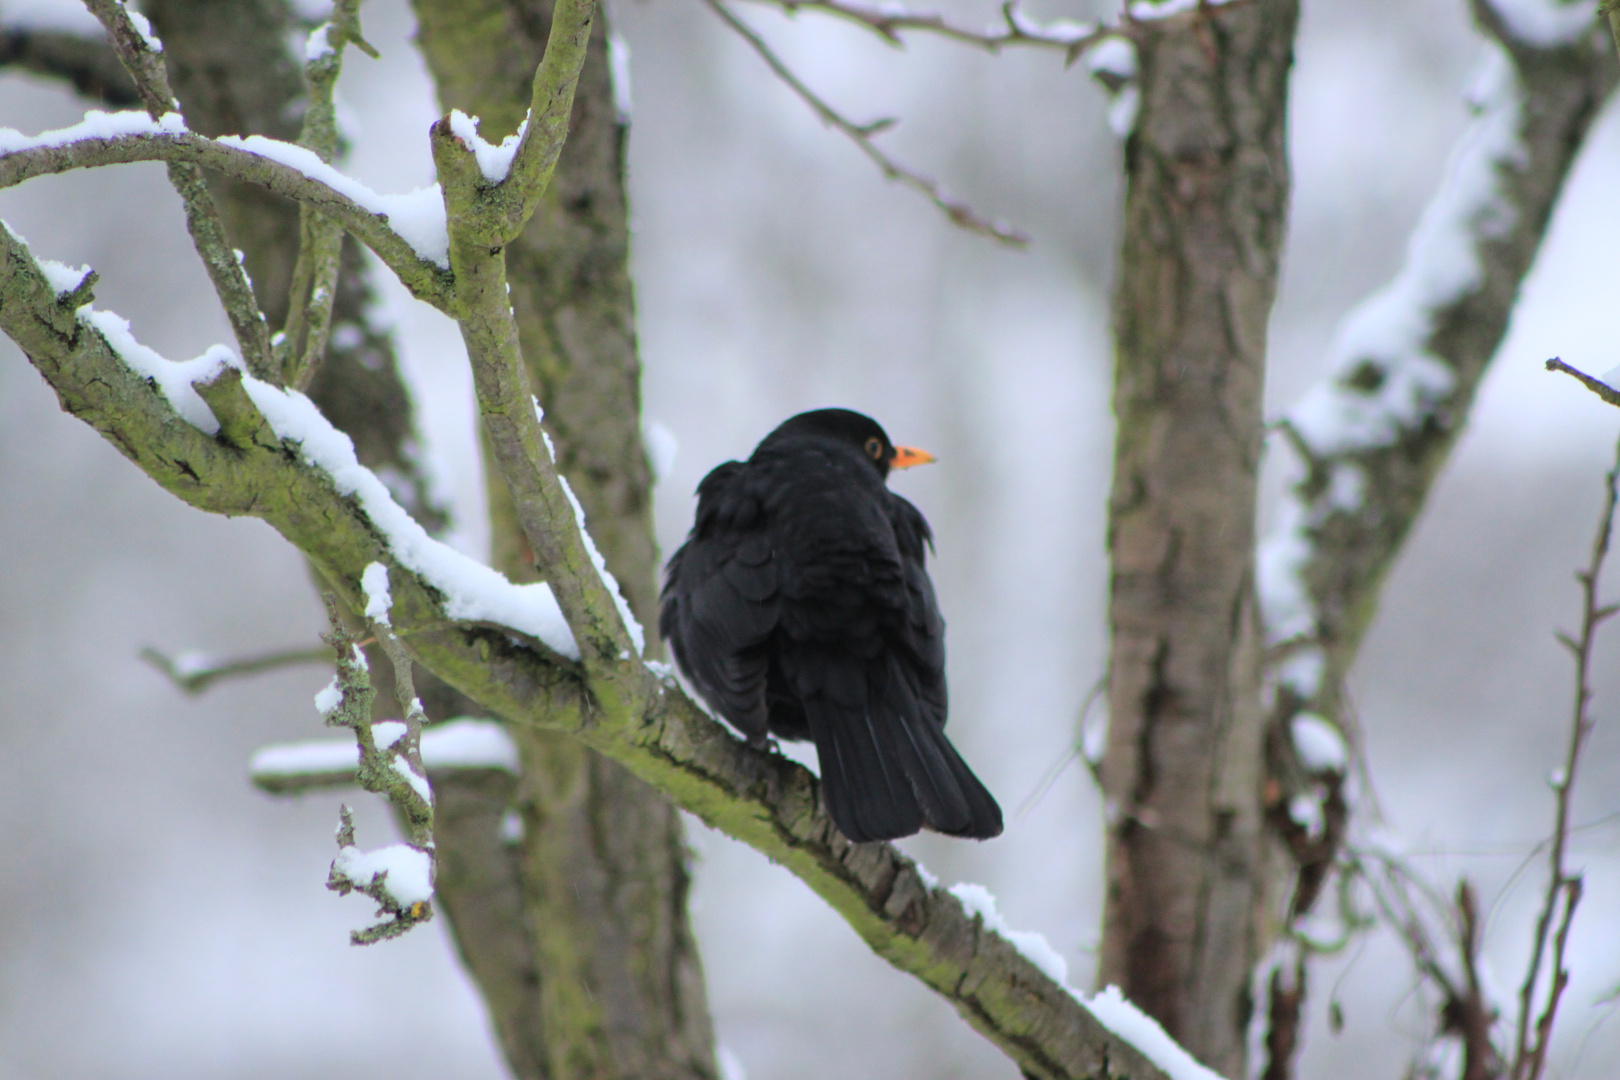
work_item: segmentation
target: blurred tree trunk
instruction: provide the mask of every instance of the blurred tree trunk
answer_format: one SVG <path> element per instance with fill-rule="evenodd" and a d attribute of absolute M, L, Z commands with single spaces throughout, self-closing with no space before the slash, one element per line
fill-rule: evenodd
<path fill-rule="evenodd" d="M 438 797 L 439 897 L 461 954 L 485 998 L 509 1066 L 523 1078 L 712 1078 L 717 1072 L 700 962 L 685 910 L 689 882 L 681 820 L 671 804 L 619 767 L 561 737 L 521 733 L 524 778 L 516 785 L 485 772 L 433 774 Z M 656 603 L 657 552 L 652 530 L 649 470 L 639 434 L 639 377 L 629 276 L 623 128 L 615 114 L 604 18 L 599 19 L 576 99 L 570 135 L 547 200 L 508 258 L 526 358 L 558 443 L 559 461 L 587 511 L 588 524 L 639 619 L 650 626 Z M 171 77 L 194 130 L 296 139 L 302 74 L 285 47 L 293 16 L 284 0 L 154 0 L 145 5 L 165 42 Z M 370 298 L 357 248 L 349 239 L 338 306 L 331 348 L 309 392 L 327 416 L 354 439 L 362 463 L 405 480 L 407 508 L 430 529 L 444 522 L 428 497 L 415 449 L 411 404 L 388 339 L 365 322 Z M 521 122 L 548 29 L 549 5 L 518 1 L 508 5 L 422 5 L 419 39 L 446 104 L 485 118 L 485 134 L 497 140 Z M 250 186 L 216 178 L 215 192 L 273 326 L 284 321 L 299 232 L 297 207 Z M 519 580 L 535 576 L 503 484 L 490 473 L 496 565 Z M 424 670 L 417 687 L 435 720 L 476 710 Z M 502 821 L 515 805 L 525 824 L 521 846 L 502 838 Z"/>
<path fill-rule="evenodd" d="M 1260 637 L 1254 585 L 1255 519 L 1267 323 L 1275 293 L 1288 196 L 1284 121 L 1298 0 L 1257 0 L 1127 24 L 1138 53 L 1140 112 L 1125 148 L 1126 194 L 1120 276 L 1114 302 L 1116 457 L 1110 508 L 1111 601 L 1110 730 L 1102 771 L 1109 806 L 1107 888 L 1099 982 L 1116 984 L 1204 1063 L 1231 1078 L 1244 1075 L 1251 974 L 1266 944 L 1271 866 L 1261 801 L 1265 717 L 1260 705 Z"/>

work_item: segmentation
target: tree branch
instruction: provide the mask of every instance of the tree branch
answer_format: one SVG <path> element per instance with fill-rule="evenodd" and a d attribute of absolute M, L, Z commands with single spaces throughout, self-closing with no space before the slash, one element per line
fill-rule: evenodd
<path fill-rule="evenodd" d="M 426 537 L 305 400 L 233 372 L 169 364 L 150 377 L 130 365 L 91 319 L 61 304 L 23 245 L 0 228 L 0 324 L 56 390 L 64 409 L 88 422 L 163 487 L 202 510 L 263 518 L 306 554 L 346 603 L 363 610 L 362 575 L 373 561 L 388 567 L 392 626 L 414 659 L 508 722 L 569 733 L 624 765 L 687 810 L 786 867 L 834 907 L 878 954 L 939 992 L 1030 1076 L 1044 1078 L 1110 1077 L 1161 1080 L 1165 1074 L 948 892 L 930 884 L 911 860 L 889 844 L 850 845 L 822 813 L 815 777 L 785 757 L 751 750 L 682 694 L 672 679 L 653 677 L 632 723 L 602 723 L 613 712 L 593 698 L 580 665 L 566 658 L 565 642 L 544 646 L 544 587 L 496 584 L 490 571 Z M 184 402 L 192 381 L 212 376 L 240 414 L 232 428 L 250 436 L 225 442 L 182 416 L 162 387 Z"/>
<path fill-rule="evenodd" d="M 148 128 L 118 135 L 98 134 L 110 126 L 130 127 L 126 114 L 92 114 L 85 124 L 28 138 L 6 139 L 7 152 L 0 153 L 0 187 L 9 187 L 35 177 L 78 169 L 144 161 L 177 161 L 194 163 L 310 206 L 335 219 L 376 253 L 416 297 L 446 312 L 452 307 L 453 283 L 444 252 L 444 233 L 436 218 L 441 201 L 436 190 L 427 189 L 407 195 L 380 195 L 324 163 L 303 147 L 258 136 L 209 139 L 184 130 L 178 123 L 152 123 Z M 409 240 L 391 227 L 390 216 L 407 219 L 413 228 Z"/>
<path fill-rule="evenodd" d="M 897 48 L 904 47 L 903 33 L 921 32 L 983 49 L 994 54 L 1008 47 L 1022 46 L 1052 49 L 1065 53 L 1065 66 L 1072 65 L 1089 47 L 1116 31 L 1103 24 L 1082 24 L 1064 20 L 1045 25 L 1036 23 L 1023 14 L 1016 0 L 1008 0 L 1000 6 L 1006 29 L 978 31 L 950 22 L 945 16 L 931 12 L 914 12 L 892 5 L 875 8 L 842 0 L 755 0 L 781 9 L 791 16 L 803 11 L 821 13 L 852 22 L 865 28 Z"/>

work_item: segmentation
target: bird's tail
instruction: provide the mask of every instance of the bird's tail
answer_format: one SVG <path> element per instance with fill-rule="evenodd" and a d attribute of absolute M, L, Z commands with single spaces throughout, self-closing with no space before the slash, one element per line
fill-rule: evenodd
<path fill-rule="evenodd" d="M 865 665 L 856 660 L 815 693 L 803 696 L 820 763 L 823 795 L 829 815 L 850 840 L 860 842 L 892 839 L 917 833 L 923 826 L 944 834 L 983 840 L 1000 834 L 1004 826 L 999 806 L 945 736 L 942 724 L 924 708 L 909 680 L 893 661 L 877 672 L 864 672 Z"/>

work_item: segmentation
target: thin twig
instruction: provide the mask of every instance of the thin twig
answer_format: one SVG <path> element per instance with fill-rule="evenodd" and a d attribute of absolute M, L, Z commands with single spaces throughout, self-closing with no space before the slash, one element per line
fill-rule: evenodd
<path fill-rule="evenodd" d="M 1566 867 L 1572 798 L 1580 757 L 1594 724 L 1588 712 L 1592 694 L 1590 682 L 1593 644 L 1600 625 L 1620 610 L 1616 605 L 1601 606 L 1599 599 L 1600 574 L 1609 550 L 1620 483 L 1620 445 L 1617 445 L 1615 464 L 1606 475 L 1606 496 L 1588 567 L 1576 574 L 1582 590 L 1582 619 L 1579 639 L 1560 633 L 1558 639 L 1570 649 L 1575 663 L 1575 690 L 1569 740 L 1562 769 L 1553 778 L 1556 806 L 1549 860 L 1549 879 L 1524 980 L 1520 989 L 1512 1080 L 1538 1080 L 1544 1068 L 1549 1041 L 1559 1001 L 1569 979 L 1564 963 L 1565 945 L 1581 894 L 1581 879 Z M 1553 944 L 1552 969 L 1546 995 L 1532 1035 L 1531 1019 L 1549 937 L 1557 919 Z M 1556 360 L 1547 362 L 1550 370 L 1565 370 L 1588 383 L 1588 378 Z"/>
<path fill-rule="evenodd" d="M 1107 25 L 1064 22 L 1042 26 L 1024 16 L 1015 0 L 1002 4 L 1005 29 L 977 31 L 952 23 L 942 15 L 932 12 L 914 12 L 890 6 L 875 8 L 839 0 L 753 0 L 778 7 L 791 16 L 802 10 L 825 14 L 852 22 L 867 29 L 897 48 L 904 46 L 903 32 L 923 32 L 998 54 L 1005 47 L 1022 46 L 1053 49 L 1065 53 L 1065 66 L 1071 65 L 1090 47 L 1116 31 Z"/>
<path fill-rule="evenodd" d="M 1564 362 L 1556 357 L 1546 361 L 1545 366 L 1548 371 L 1562 372 L 1575 378 L 1605 402 L 1620 408 L 1620 391 Z"/>
<path fill-rule="evenodd" d="M 926 197 L 959 227 L 1013 246 L 1025 246 L 1031 238 L 1021 231 L 983 217 L 969 205 L 949 194 L 939 182 L 902 164 L 876 145 L 873 137 L 893 127 L 898 122 L 893 118 L 883 118 L 864 124 L 853 122 L 836 110 L 798 78 L 755 31 L 736 16 L 722 0 L 703 0 L 723 22 L 746 41 L 779 79 L 791 89 L 824 123 L 845 135 L 891 180 L 895 180 Z"/>
<path fill-rule="evenodd" d="M 333 662 L 334 653 L 329 647 L 288 649 L 253 656 L 219 659 L 211 657 L 196 658 L 183 655 L 171 657 L 151 647 L 143 647 L 138 656 L 169 678 L 178 688 L 191 695 L 200 694 L 215 682 L 234 677 L 259 673 L 296 665 Z"/>

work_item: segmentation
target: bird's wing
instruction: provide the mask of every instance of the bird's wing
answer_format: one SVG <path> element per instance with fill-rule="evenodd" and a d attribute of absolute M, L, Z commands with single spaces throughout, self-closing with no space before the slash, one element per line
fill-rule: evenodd
<path fill-rule="evenodd" d="M 752 739 L 763 738 L 767 724 L 765 689 L 769 656 L 764 646 L 779 617 L 777 565 L 758 498 L 750 491 L 741 463 L 729 462 L 713 471 L 699 487 L 698 519 L 691 536 L 670 561 L 662 597 L 660 629 L 681 668 L 703 696 L 723 717 Z"/>
<path fill-rule="evenodd" d="M 772 514 L 772 530 L 781 564 L 780 665 L 801 704 L 817 747 L 827 809 L 845 835 L 857 842 L 907 836 L 925 825 L 941 833 L 984 838 L 1001 832 L 1000 809 L 944 736 L 945 693 L 943 625 L 922 558 L 928 527 L 913 506 L 896 512 L 885 489 L 827 483 L 793 498 L 791 512 Z"/>

